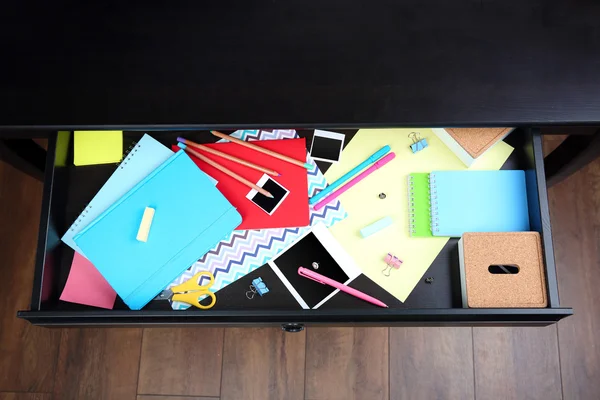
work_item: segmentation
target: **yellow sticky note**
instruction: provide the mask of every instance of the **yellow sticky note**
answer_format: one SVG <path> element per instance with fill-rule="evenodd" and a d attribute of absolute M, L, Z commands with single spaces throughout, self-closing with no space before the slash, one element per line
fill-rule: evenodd
<path fill-rule="evenodd" d="M 407 177 L 410 172 L 430 172 L 434 170 L 467 170 L 465 166 L 437 137 L 430 129 L 411 129 L 361 129 L 344 150 L 340 162 L 331 166 L 325 175 L 327 181 L 331 183 L 387 144 L 396 155 L 395 159 L 376 171 L 339 197 L 349 216 L 329 229 L 333 235 L 353 258 L 363 273 L 401 301 L 404 302 L 447 242 L 448 238 L 441 237 L 425 238 L 410 238 L 408 231 L 408 198 Z M 469 169 L 490 170 L 499 170 L 514 149 L 504 142 L 499 142 L 478 159 Z M 363 239 L 360 234 L 360 229 L 385 217 L 391 217 L 394 223 L 384 231 Z M 382 271 L 386 266 L 384 258 L 389 251 L 405 262 L 398 270 L 392 270 L 389 277 L 383 276 Z M 412 142 L 408 137 L 409 132 L 418 131 L 423 138 L 427 139 L 429 146 L 423 150 L 413 154 L 409 147 Z M 386 193 L 386 199 L 379 199 L 378 193 Z"/>
<path fill-rule="evenodd" d="M 121 161 L 123 153 L 123 138 L 122 131 L 74 131 L 74 165 L 79 166 L 111 163 L 115 163 Z"/>

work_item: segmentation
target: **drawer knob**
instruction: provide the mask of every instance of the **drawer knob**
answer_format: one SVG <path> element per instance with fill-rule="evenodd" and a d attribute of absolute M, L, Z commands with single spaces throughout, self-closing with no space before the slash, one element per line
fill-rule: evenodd
<path fill-rule="evenodd" d="M 282 330 L 285 332 L 294 333 L 298 332 L 302 332 L 304 329 L 304 325 L 302 324 L 292 323 L 288 323 L 286 324 L 282 324 Z"/>

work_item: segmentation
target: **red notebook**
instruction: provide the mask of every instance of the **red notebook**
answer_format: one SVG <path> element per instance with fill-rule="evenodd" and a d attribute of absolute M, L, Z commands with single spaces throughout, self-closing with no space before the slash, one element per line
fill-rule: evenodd
<path fill-rule="evenodd" d="M 291 227 L 303 227 L 309 225 L 308 187 L 306 169 L 234 143 L 213 143 L 206 146 L 279 172 L 282 176 L 276 177 L 270 177 L 290 192 L 271 216 L 245 197 L 252 189 L 204 162 L 189 154 L 199 168 L 218 181 L 217 187 L 221 192 L 232 204 L 242 216 L 242 223 L 237 230 Z M 252 143 L 262 147 L 293 158 L 305 162 L 307 152 L 304 138 L 279 140 L 253 141 Z M 194 149 L 202 154 L 256 184 L 264 173 L 200 150 Z M 172 150 L 177 151 L 178 147 L 174 145 Z"/>

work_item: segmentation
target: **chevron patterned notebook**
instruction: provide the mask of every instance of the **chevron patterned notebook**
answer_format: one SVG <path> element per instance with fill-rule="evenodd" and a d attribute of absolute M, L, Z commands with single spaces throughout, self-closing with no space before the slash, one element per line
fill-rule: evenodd
<path fill-rule="evenodd" d="M 411 237 L 433 237 L 430 227 L 431 223 L 430 214 L 429 189 L 429 173 L 410 173 L 408 177 L 409 227 L 409 233 Z"/>
<path fill-rule="evenodd" d="M 211 289 L 216 292 L 265 264 L 272 258 L 302 236 L 311 227 L 300 228 L 279 228 L 256 230 L 237 230 L 226 240 L 222 241 L 195 263 L 169 286 L 174 286 L 189 279 L 198 272 L 208 270 L 214 274 L 215 281 Z M 317 211 L 310 209 L 310 227 L 321 222 L 329 227 L 348 216 L 340 203 L 336 201 Z M 250 130 L 239 130 L 230 135 L 247 141 L 298 138 L 295 130 L 276 130 L 272 131 Z M 308 171 L 308 196 L 311 197 L 326 187 L 327 181 L 312 158 L 308 155 L 307 160 L 313 167 Z M 173 301 L 172 308 L 178 310 L 186 309 L 190 305 Z"/>

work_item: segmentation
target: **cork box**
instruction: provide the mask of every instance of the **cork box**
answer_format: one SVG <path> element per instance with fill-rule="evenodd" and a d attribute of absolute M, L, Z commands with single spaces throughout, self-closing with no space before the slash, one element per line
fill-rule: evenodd
<path fill-rule="evenodd" d="M 446 130 L 473 158 L 477 158 L 483 154 L 487 150 L 496 143 L 504 138 L 513 128 L 446 128 Z"/>
<path fill-rule="evenodd" d="M 547 298 L 544 266 L 540 236 L 538 232 L 500 232 L 498 233 L 465 233 L 459 242 L 459 252 L 461 287 L 464 307 L 479 308 L 539 308 L 547 306 Z"/>
<path fill-rule="evenodd" d="M 494 145 L 506 137 L 514 128 L 433 128 L 432 131 L 466 166 L 470 166 L 476 159 L 482 155 Z"/>

